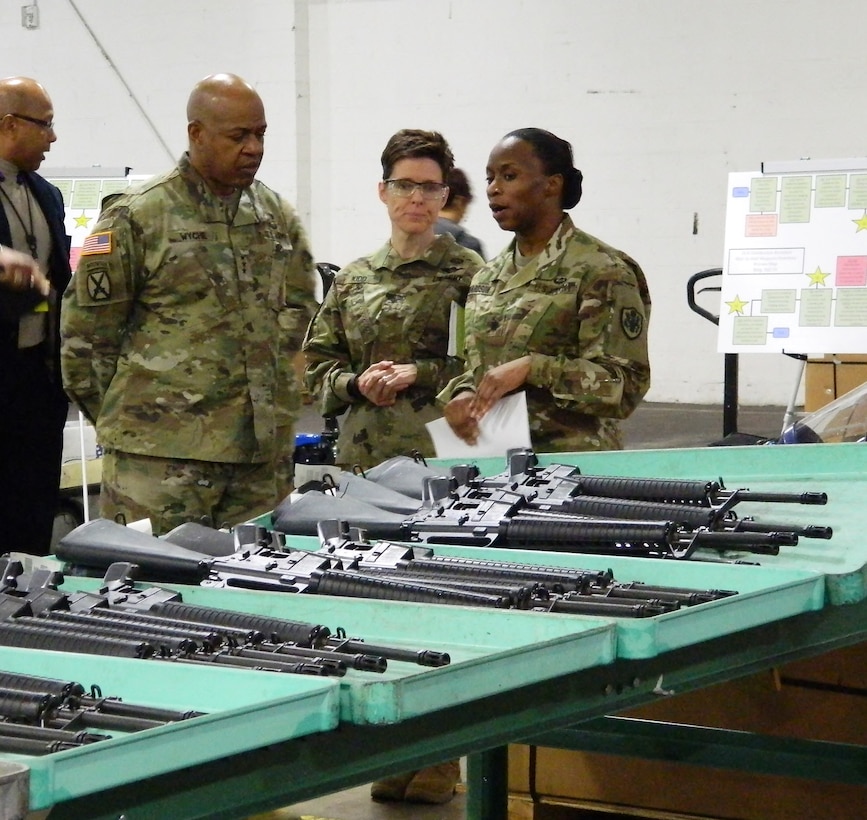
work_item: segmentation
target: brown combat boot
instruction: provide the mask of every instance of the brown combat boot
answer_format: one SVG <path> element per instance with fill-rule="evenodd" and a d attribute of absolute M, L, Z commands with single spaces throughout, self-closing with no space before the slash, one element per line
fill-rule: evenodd
<path fill-rule="evenodd" d="M 460 780 L 460 766 L 458 760 L 453 760 L 420 770 L 410 781 L 405 790 L 404 799 L 409 802 L 419 803 L 442 804 L 449 802 L 454 796 L 457 784 Z"/>
<path fill-rule="evenodd" d="M 392 801 L 403 801 L 407 787 L 418 771 L 411 771 L 399 775 L 391 776 L 375 781 L 371 786 L 371 798 L 375 801 L 381 802 Z"/>

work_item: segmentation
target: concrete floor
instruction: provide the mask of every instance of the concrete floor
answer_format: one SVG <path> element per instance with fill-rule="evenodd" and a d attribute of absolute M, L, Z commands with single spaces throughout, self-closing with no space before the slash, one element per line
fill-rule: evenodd
<path fill-rule="evenodd" d="M 721 405 L 707 405 L 672 403 L 642 403 L 631 417 L 622 422 L 626 449 L 679 448 L 704 446 L 723 438 L 723 409 Z M 777 438 L 782 430 L 787 408 L 781 406 L 755 406 L 739 408 L 737 428 L 739 432 L 770 438 Z M 323 430 L 323 420 L 313 405 L 305 405 L 295 432 L 317 433 Z"/>
<path fill-rule="evenodd" d="M 378 803 L 371 800 L 369 784 L 359 787 L 295 805 L 286 809 L 285 813 L 274 816 L 274 820 L 335 820 L 463 820 L 466 816 L 466 794 L 463 785 L 450 803 L 443 805 L 429 805 L 402 803 Z M 263 816 L 271 820 L 269 816 Z"/>
<path fill-rule="evenodd" d="M 658 403 L 644 403 L 637 408 L 633 415 L 622 423 L 624 433 L 626 449 L 661 449 L 705 446 L 723 438 L 723 410 L 721 405 L 705 405 Z M 782 406 L 756 406 L 739 409 L 737 419 L 738 432 L 773 439 L 777 438 L 783 430 L 786 408 Z"/>
<path fill-rule="evenodd" d="M 645 403 L 623 425 L 627 449 L 657 449 L 701 447 L 723 438 L 723 411 L 720 405 Z M 426 806 L 398 803 L 376 803 L 371 800 L 369 784 L 302 803 L 265 817 L 283 820 L 309 820 L 323 818 L 330 820 L 462 820 L 466 817 L 466 796 L 462 788 L 452 801 L 444 806 Z M 781 433 L 786 409 L 782 406 L 745 407 L 738 412 L 738 431 L 773 439 Z M 307 406 L 297 428 L 297 432 L 320 432 L 323 426 L 315 408 Z"/>

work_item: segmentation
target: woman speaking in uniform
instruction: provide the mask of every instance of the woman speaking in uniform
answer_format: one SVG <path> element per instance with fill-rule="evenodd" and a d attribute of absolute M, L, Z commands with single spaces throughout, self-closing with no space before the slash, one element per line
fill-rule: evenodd
<path fill-rule="evenodd" d="M 618 422 L 633 411 L 651 385 L 647 341 L 650 300 L 646 279 L 637 263 L 624 253 L 579 230 L 566 212 L 580 201 L 583 175 L 574 167 L 571 144 L 540 128 L 525 128 L 510 132 L 493 147 L 487 165 L 487 196 L 494 219 L 502 229 L 515 233 L 509 245 L 474 277 L 466 306 L 466 370 L 440 394 L 446 418 L 457 435 L 471 444 L 477 440 L 480 420 L 502 396 L 520 390 L 526 391 L 532 444 L 537 452 L 621 449 L 622 443 Z"/>

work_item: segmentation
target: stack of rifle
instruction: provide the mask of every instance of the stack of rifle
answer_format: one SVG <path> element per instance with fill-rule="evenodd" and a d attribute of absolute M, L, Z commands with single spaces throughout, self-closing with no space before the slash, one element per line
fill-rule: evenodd
<path fill-rule="evenodd" d="M 722 599 L 737 594 L 732 590 L 698 589 L 616 581 L 610 569 L 602 571 L 438 555 L 432 549 L 395 542 L 381 541 L 370 543 L 360 539 L 361 534 L 340 521 L 325 521 L 319 527 L 324 553 L 339 561 L 347 585 L 360 580 L 362 588 L 378 584 L 404 591 L 407 600 L 426 600 L 431 602 L 615 617 L 644 618 Z"/>
<path fill-rule="evenodd" d="M 719 560 L 720 553 L 731 551 L 777 556 L 781 547 L 796 546 L 800 537 L 827 539 L 833 534 L 830 526 L 760 521 L 751 516 L 738 517 L 734 506 L 747 502 L 812 505 L 827 504 L 825 492 L 758 492 L 743 488 L 731 491 L 720 481 L 583 475 L 578 467 L 562 464 L 540 467 L 533 451 L 521 450 L 509 454 L 508 469 L 499 475 L 483 478 L 473 465 L 453 466 L 446 476 L 407 457 L 391 459 L 363 475 L 343 472 L 335 486 L 307 487 L 307 492 L 287 498 L 273 513 L 273 527 L 286 534 L 315 535 L 320 520 L 336 518 L 366 532 L 370 537 L 433 545 L 493 546 L 676 559 Z"/>
<path fill-rule="evenodd" d="M 39 756 L 110 739 L 114 734 L 140 731 L 195 717 L 205 713 L 192 711 L 183 712 L 157 707 L 136 704 L 109 697 L 103 697 L 98 687 L 92 685 L 90 693 L 78 682 L 53 679 L 0 671 L 0 752 Z"/>
<path fill-rule="evenodd" d="M 271 529 L 256 523 L 240 525 L 228 534 L 189 523 L 158 539 L 100 519 L 81 526 L 60 540 L 55 554 L 79 571 L 104 571 L 115 562 L 133 563 L 147 580 L 295 593 L 637 617 L 646 617 L 732 595 L 733 591 L 682 589 L 616 581 L 611 573 L 434 555 L 436 546 L 504 547 L 675 559 L 723 560 L 726 551 L 776 555 L 782 546 L 796 546 L 800 537 L 831 538 L 830 526 L 770 524 L 735 515 L 734 506 L 747 501 L 815 505 L 828 502 L 823 492 L 777 493 L 726 490 L 721 481 L 584 476 L 577 467 L 560 464 L 540 468 L 531 450 L 511 453 L 505 473 L 485 478 L 472 466 L 453 467 L 446 476 L 411 458 L 390 459 L 364 475 L 343 473 L 337 486 L 291 496 L 273 512 Z M 319 551 L 287 548 L 285 534 L 320 535 Z"/>
<path fill-rule="evenodd" d="M 56 588 L 63 579 L 62 573 L 43 571 L 24 574 L 20 563 L 5 557 L 2 564 L 3 589 L 0 595 L 0 645 L 194 664 L 211 664 L 269 671 L 322 676 L 344 676 L 348 669 L 383 674 L 390 659 L 426 666 L 442 666 L 451 662 L 447 652 L 372 644 L 348 637 L 341 628 L 334 635 L 326 625 L 238 613 L 211 607 L 185 604 L 179 592 L 158 587 L 139 589 L 134 584 L 137 569 L 120 561 L 112 564 L 99 594 L 80 592 L 65 594 Z M 104 522 L 121 530 L 127 529 L 111 522 Z"/>
<path fill-rule="evenodd" d="M 437 555 L 431 547 L 388 541 L 369 542 L 360 531 L 336 520 L 319 522 L 320 550 L 288 549 L 282 534 L 256 524 L 239 525 L 233 532 L 236 549 L 219 557 L 193 552 L 164 539 L 155 538 L 99 518 L 74 530 L 57 544 L 57 556 L 73 565 L 75 572 L 108 569 L 108 576 L 127 573 L 132 564 L 143 578 L 171 580 L 171 572 L 178 573 L 173 580 L 199 583 L 204 586 L 482 607 L 641 618 L 721 599 L 736 593 L 729 590 L 701 590 L 616 581 L 611 572 Z M 204 527 L 191 523 L 171 537 L 204 543 Z M 123 603 L 126 608 L 139 598 L 127 597 Z M 224 537 L 215 531 L 219 542 Z"/>

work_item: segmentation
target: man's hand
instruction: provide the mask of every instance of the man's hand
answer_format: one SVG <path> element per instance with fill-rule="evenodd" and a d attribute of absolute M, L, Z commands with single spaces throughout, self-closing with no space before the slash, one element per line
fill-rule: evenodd
<path fill-rule="evenodd" d="M 480 432 L 478 422 L 472 413 L 472 408 L 476 398 L 476 394 L 472 392 L 463 392 L 452 398 L 444 407 L 444 416 L 454 433 L 468 444 L 475 445 Z"/>
<path fill-rule="evenodd" d="M 20 292 L 35 289 L 45 297 L 50 293 L 50 283 L 40 269 L 37 262 L 28 255 L 6 247 L 0 247 L 0 286 L 8 290 Z"/>
<path fill-rule="evenodd" d="M 517 389 L 525 383 L 530 371 L 531 361 L 530 355 L 504 363 L 488 370 L 481 379 L 470 411 L 477 422 L 481 420 L 499 399 Z"/>

